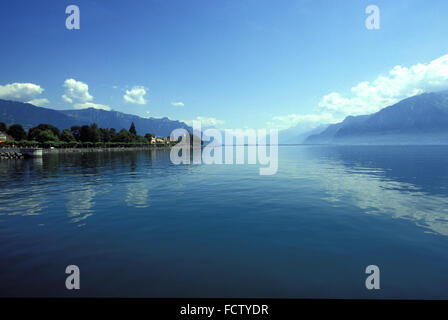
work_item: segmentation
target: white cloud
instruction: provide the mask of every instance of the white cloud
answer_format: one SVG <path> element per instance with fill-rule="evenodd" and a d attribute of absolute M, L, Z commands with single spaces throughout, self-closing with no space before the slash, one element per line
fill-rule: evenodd
<path fill-rule="evenodd" d="M 342 120 L 342 118 L 335 117 L 332 113 L 328 112 L 318 114 L 307 114 L 303 115 L 291 114 L 283 116 L 274 116 L 271 121 L 267 122 L 268 128 L 275 128 L 281 130 L 289 128 L 295 126 L 299 124 L 315 124 L 316 126 L 319 124 L 325 124 L 334 123 L 338 122 Z"/>
<path fill-rule="evenodd" d="M 86 102 L 84 103 L 79 103 L 74 105 L 74 108 L 77 109 L 82 109 L 91 108 L 100 109 L 108 111 L 112 110 L 111 109 L 110 107 L 106 105 L 98 104 L 90 102 Z"/>
<path fill-rule="evenodd" d="M 184 103 L 182 102 L 172 102 L 171 105 L 175 107 L 183 107 L 184 105 Z"/>
<path fill-rule="evenodd" d="M 62 96 L 62 99 L 68 103 L 73 103 L 73 100 L 66 95 L 64 93 Z"/>
<path fill-rule="evenodd" d="M 213 117 L 203 117 L 199 116 L 195 118 L 197 119 L 189 120 L 182 120 L 182 122 L 184 122 L 190 126 L 194 125 L 193 124 L 193 121 L 197 121 L 201 122 L 201 126 L 204 127 L 217 127 L 224 124 L 226 122 L 223 120 L 219 120 Z"/>
<path fill-rule="evenodd" d="M 74 109 L 81 109 L 92 108 L 105 110 L 109 111 L 112 109 L 107 105 L 92 103 L 93 97 L 89 92 L 89 88 L 87 84 L 77 80 L 73 79 L 65 79 L 63 86 L 65 88 L 65 92 L 62 96 L 62 99 L 68 103 L 73 104 Z"/>
<path fill-rule="evenodd" d="M 93 100 L 93 96 L 89 94 L 88 89 L 88 85 L 80 81 L 73 79 L 65 79 L 63 86 L 65 88 L 65 92 L 62 99 L 69 103 L 73 103 L 75 101 L 79 103 L 84 103 Z"/>
<path fill-rule="evenodd" d="M 448 88 L 448 55 L 445 55 L 426 64 L 418 63 L 408 68 L 403 66 L 398 65 L 391 69 L 386 76 L 380 76 L 371 82 L 365 81 L 358 84 L 351 89 L 351 96 L 345 98 L 341 93 L 333 92 L 323 97 L 319 103 L 320 108 L 327 111 L 344 115 L 353 115 L 368 114 L 376 112 L 405 98 L 426 92 L 440 91 Z"/>
<path fill-rule="evenodd" d="M 142 105 L 147 103 L 147 102 L 144 97 L 147 93 L 144 87 L 140 86 L 135 86 L 130 90 L 126 90 L 126 92 L 124 96 L 123 97 L 125 101 L 129 103 L 138 104 Z"/>
<path fill-rule="evenodd" d="M 40 98 L 36 99 L 33 99 L 26 102 L 36 106 L 42 106 L 49 103 L 49 100 L 45 98 Z"/>
<path fill-rule="evenodd" d="M 5 99 L 9 99 L 24 102 L 31 100 L 42 93 L 45 90 L 38 85 L 31 83 L 11 83 L 13 84 L 0 85 L 0 98 Z"/>
<path fill-rule="evenodd" d="M 310 123 L 323 124 L 341 122 L 346 116 L 351 115 L 371 114 L 380 110 L 385 107 L 392 105 L 406 98 L 426 92 L 433 92 L 448 89 L 448 55 L 443 56 L 425 64 L 418 63 L 408 68 L 403 66 L 398 65 L 391 69 L 386 76 L 380 76 L 371 82 L 365 81 L 359 83 L 351 89 L 351 95 L 347 96 L 337 92 L 333 92 L 321 98 L 318 104 L 320 113 L 300 115 L 294 114 L 273 117 L 271 121 L 267 122 L 268 127 L 281 129 L 286 129 L 302 123 Z"/>

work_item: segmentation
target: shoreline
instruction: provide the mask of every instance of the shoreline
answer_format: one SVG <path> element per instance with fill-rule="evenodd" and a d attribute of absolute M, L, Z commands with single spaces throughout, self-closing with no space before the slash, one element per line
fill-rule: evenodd
<path fill-rule="evenodd" d="M 104 152 L 116 152 L 133 151 L 156 150 L 169 150 L 172 148 L 169 146 L 163 146 L 157 147 L 151 146 L 149 147 L 125 147 L 103 148 L 102 147 L 96 148 L 74 148 L 46 149 L 42 149 L 44 154 L 49 154 L 70 153 L 81 153 Z"/>
<path fill-rule="evenodd" d="M 139 147 L 119 147 L 107 148 L 103 147 L 93 148 L 56 148 L 52 149 L 48 148 L 0 148 L 0 160 L 17 159 L 32 158 L 34 157 L 27 156 L 24 150 L 42 150 L 42 155 L 51 154 L 60 154 L 83 153 L 98 153 L 115 152 L 138 151 L 142 151 L 149 150 L 147 151 L 160 150 L 170 150 L 172 146 L 144 146 Z"/>

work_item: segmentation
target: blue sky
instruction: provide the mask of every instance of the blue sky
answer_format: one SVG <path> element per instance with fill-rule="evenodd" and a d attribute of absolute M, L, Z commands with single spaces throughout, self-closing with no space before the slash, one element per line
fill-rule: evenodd
<path fill-rule="evenodd" d="M 104 107 L 141 116 L 166 117 L 182 120 L 203 119 L 205 124 L 225 128 L 254 128 L 277 127 L 281 129 L 303 123 L 335 122 L 347 115 L 373 112 L 408 95 L 448 88 L 447 1 L 393 0 L 302 1 L 260 0 L 106 1 L 21 1 L 3 0 L 0 4 L 0 97 L 35 102 L 45 107 L 57 109 L 69 109 L 89 106 Z M 65 7 L 75 3 L 80 9 L 81 22 L 80 30 L 67 30 L 65 26 Z M 380 30 L 368 30 L 365 26 L 366 6 L 375 4 L 380 10 Z M 27 87 L 22 84 L 33 84 L 40 87 Z"/>

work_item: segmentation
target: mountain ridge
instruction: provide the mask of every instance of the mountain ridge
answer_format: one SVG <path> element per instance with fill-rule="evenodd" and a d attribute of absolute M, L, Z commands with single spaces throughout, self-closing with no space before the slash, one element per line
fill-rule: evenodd
<path fill-rule="evenodd" d="M 309 136 L 304 142 L 308 144 L 448 144 L 448 90 L 439 92 L 425 93 L 404 99 L 373 114 L 357 116 L 348 116 L 342 122 L 330 125 L 322 133 Z"/>
<path fill-rule="evenodd" d="M 124 113 L 117 111 L 109 111 L 91 108 L 74 110 L 57 110 L 43 107 L 39 107 L 28 103 L 0 99 L 0 122 L 4 122 L 8 125 L 16 123 L 20 124 L 27 130 L 42 123 L 54 125 L 60 129 L 70 129 L 71 126 L 82 125 L 89 125 L 96 122 L 99 127 L 108 128 L 114 128 L 118 131 L 122 129 L 128 129 L 133 121 L 138 133 L 142 135 L 148 133 L 155 134 L 159 136 L 169 136 L 174 129 L 182 128 L 191 132 L 192 128 L 183 122 L 175 120 L 171 120 L 166 117 L 162 118 L 144 118 L 134 115 Z"/>

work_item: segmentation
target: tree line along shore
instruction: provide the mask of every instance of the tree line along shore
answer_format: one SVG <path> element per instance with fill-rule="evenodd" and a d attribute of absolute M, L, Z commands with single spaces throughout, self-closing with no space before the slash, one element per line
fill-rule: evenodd
<path fill-rule="evenodd" d="M 123 129 L 119 131 L 113 128 L 99 128 L 96 123 L 89 125 L 77 126 L 73 126 L 69 129 L 65 129 L 61 131 L 55 126 L 48 124 L 41 124 L 26 131 L 21 124 L 14 124 L 8 127 L 5 123 L 0 122 L 0 148 L 59 148 L 63 149 L 68 148 L 121 148 L 125 147 L 166 146 L 175 145 L 177 141 L 173 142 L 167 137 L 157 137 L 155 134 L 147 133 L 143 136 L 137 133 L 134 123 L 131 124 L 129 130 Z"/>

